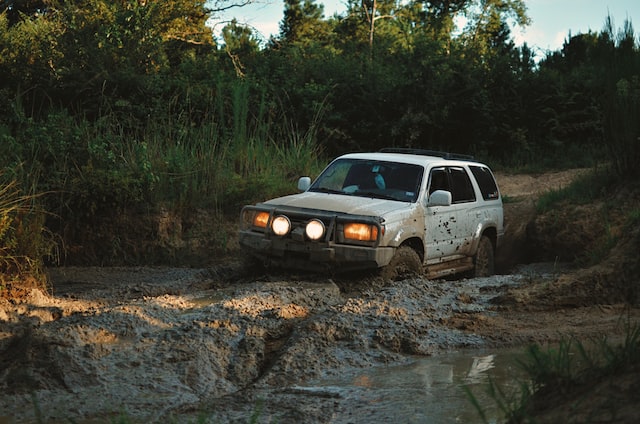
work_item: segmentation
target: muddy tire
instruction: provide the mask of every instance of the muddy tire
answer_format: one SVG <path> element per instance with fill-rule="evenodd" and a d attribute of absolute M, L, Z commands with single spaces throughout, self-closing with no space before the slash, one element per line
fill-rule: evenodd
<path fill-rule="evenodd" d="M 480 240 L 476 254 L 474 257 L 474 266 L 475 266 L 473 274 L 476 277 L 487 277 L 493 275 L 495 266 L 494 251 L 493 245 L 490 239 L 483 235 Z"/>
<path fill-rule="evenodd" d="M 395 254 L 387 266 L 382 269 L 380 274 L 383 279 L 388 280 L 396 280 L 422 274 L 423 270 L 422 264 L 418 253 L 413 249 L 407 246 L 401 246 L 396 250 Z"/>

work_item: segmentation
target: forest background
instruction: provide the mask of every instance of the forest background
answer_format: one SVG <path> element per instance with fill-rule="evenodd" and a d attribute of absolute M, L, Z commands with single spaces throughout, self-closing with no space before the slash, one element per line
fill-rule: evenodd
<path fill-rule="evenodd" d="M 174 0 L 8 0 L 0 3 L 0 242 L 1 288 L 8 288 L 18 275 L 37 274 L 43 264 L 187 264 L 185 257 L 142 247 L 140 240 L 158 237 L 158 220 L 146 220 L 149 215 L 189 223 L 206 214 L 218 218 L 211 232 L 212 254 L 229 248 L 229 237 L 223 222 L 236 219 L 242 205 L 289 192 L 300 175 L 316 176 L 329 159 L 341 153 L 393 146 L 444 150 L 475 155 L 498 169 L 538 170 L 559 167 L 605 166 L 617 179 L 636 179 L 640 173 L 640 42 L 629 19 L 619 29 L 604 15 L 602 31 L 569 35 L 561 49 L 536 59 L 528 45 L 515 46 L 510 27 L 527 25 L 526 0 L 436 0 L 432 1 L 350 0 L 345 13 L 325 18 L 322 5 L 313 0 L 286 0 L 279 34 L 262 44 L 251 28 L 229 21 L 216 41 L 210 24 L 221 11 L 252 0 Z M 453 22 L 464 15 L 467 25 L 459 30 Z"/>

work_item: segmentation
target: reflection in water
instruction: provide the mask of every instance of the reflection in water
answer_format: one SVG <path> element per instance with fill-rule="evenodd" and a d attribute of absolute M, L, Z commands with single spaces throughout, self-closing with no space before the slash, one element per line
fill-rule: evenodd
<path fill-rule="evenodd" d="M 473 357 L 473 362 L 467 375 L 466 379 L 467 384 L 470 384 L 483 382 L 487 375 L 486 372 L 491 369 L 495 367 L 494 362 L 496 356 L 492 354 L 490 355 Z"/>
<path fill-rule="evenodd" d="M 523 374 L 515 364 L 515 353 L 509 351 L 500 353 L 482 353 L 466 354 L 460 353 L 416 359 L 414 362 L 404 365 L 353 370 L 338 377 L 324 379 L 313 385 L 314 389 L 319 389 L 334 393 L 342 399 L 340 408 L 332 423 L 475 423 L 483 422 L 463 388 L 469 387 L 484 409 L 487 419 L 491 422 L 499 422 L 501 418 L 494 402 L 487 393 L 489 378 L 504 389 L 519 388 L 516 379 Z"/>

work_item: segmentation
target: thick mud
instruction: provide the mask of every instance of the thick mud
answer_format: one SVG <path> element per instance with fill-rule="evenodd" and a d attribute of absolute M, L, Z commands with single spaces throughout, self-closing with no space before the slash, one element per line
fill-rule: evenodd
<path fill-rule="evenodd" d="M 138 423 L 204 415 L 214 422 L 245 422 L 259 409 L 263 422 L 347 422 L 350 398 L 298 389 L 309 381 L 341 375 L 346 370 L 412 362 L 418 356 L 431 356 L 459 350 L 518 345 L 554 340 L 562 333 L 621 332 L 620 317 L 624 312 L 623 305 L 520 314 L 521 319 L 513 318 L 513 310 L 502 319 L 498 300 L 534 279 L 540 282 L 556 278 L 552 266 L 523 268 L 518 274 L 454 281 L 430 281 L 418 278 L 386 283 L 377 279 L 336 281 L 319 278 L 300 279 L 268 277 L 241 282 L 234 269 L 72 268 L 51 270 L 54 293 L 49 297 L 35 291 L 24 302 L 3 305 L 1 312 L 1 416 L 10 422 L 35 421 L 39 414 L 46 421 L 80 421 L 102 417 L 105 421 L 121 414 Z"/>
<path fill-rule="evenodd" d="M 359 392 L 328 390 L 320 383 L 342 378 L 356 371 L 414 364 L 420 358 L 438 357 L 456 352 L 523 346 L 533 342 L 551 343 L 569 335 L 579 337 L 623 335 L 628 322 L 639 322 L 640 311 L 616 294 L 615 268 L 624 262 L 611 262 L 611 269 L 570 270 L 554 262 L 515 267 L 508 262 L 523 262 L 524 252 L 512 247 L 502 263 L 510 273 L 487 278 L 431 281 L 419 277 L 398 281 L 384 281 L 378 278 L 336 278 L 302 275 L 271 275 L 249 276 L 232 257 L 220 265 L 204 268 L 55 268 L 50 270 L 51 293 L 33 291 L 27 298 L 0 303 L 0 422 L 111 422 L 121 416 L 132 422 L 226 422 L 331 423 L 364 422 L 375 419 L 375 397 L 367 398 L 366 384 L 356 381 Z M 518 203 L 504 207 L 514 236 L 526 228 L 512 211 L 519 208 L 531 214 L 528 197 L 525 206 Z M 408 393 L 405 385 L 392 386 L 390 397 L 404 397 Z M 511 246 L 520 246 L 523 241 L 512 235 Z M 453 415 L 441 422 L 457 422 Z M 366 415 L 357 414 L 365 404 Z M 510 185 L 502 181 L 503 193 Z"/>

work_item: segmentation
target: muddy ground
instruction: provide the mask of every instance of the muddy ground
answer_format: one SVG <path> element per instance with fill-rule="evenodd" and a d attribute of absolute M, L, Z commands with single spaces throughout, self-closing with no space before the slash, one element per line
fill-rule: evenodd
<path fill-rule="evenodd" d="M 480 279 L 429 281 L 418 277 L 390 283 L 371 276 L 364 278 L 298 275 L 247 275 L 233 255 L 214 266 L 199 268 L 126 267 L 118 268 L 50 268 L 50 294 L 34 291 L 26 299 L 0 304 L 0 422 L 107 422 L 122 415 L 132 422 L 204 420 L 211 422 L 278 422 L 335 423 L 389 421 L 394 417 L 380 417 L 356 399 L 338 393 L 306 389 L 308 382 L 343 374 L 346 370 L 405 363 L 424 357 L 471 349 L 525 346 L 531 342 L 550 343 L 570 335 L 582 338 L 623 335 L 627 324 L 640 322 L 640 309 L 628 306 L 628 288 L 629 271 L 637 270 L 637 236 L 615 247 L 610 257 L 598 266 L 578 269 L 565 266 L 555 254 L 552 261 L 530 263 L 532 259 L 549 259 L 533 251 L 528 235 L 535 229 L 537 250 L 546 244 L 541 234 L 545 221 L 535 221 L 534 200 L 542 191 L 564 187 L 580 170 L 535 176 L 498 175 L 501 191 L 511 199 L 505 206 L 507 241 L 498 262 L 502 275 Z M 633 410 L 627 422 L 636 422 Z M 461 421 L 453 415 L 450 422 Z"/>

